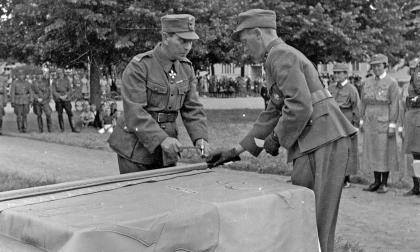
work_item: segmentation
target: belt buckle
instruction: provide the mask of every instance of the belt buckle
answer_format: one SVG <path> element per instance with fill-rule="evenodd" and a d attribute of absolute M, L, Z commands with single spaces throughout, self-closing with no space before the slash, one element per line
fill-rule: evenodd
<path fill-rule="evenodd" d="M 159 123 L 164 122 L 163 119 L 161 121 L 161 116 L 164 116 L 166 114 L 162 113 L 158 113 L 157 116 L 157 122 Z"/>

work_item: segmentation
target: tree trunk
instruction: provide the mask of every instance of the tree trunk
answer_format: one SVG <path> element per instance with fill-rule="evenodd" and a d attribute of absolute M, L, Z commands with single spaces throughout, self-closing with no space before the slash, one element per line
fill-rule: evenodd
<path fill-rule="evenodd" d="M 95 104 L 97 108 L 99 108 L 101 101 L 101 97 L 100 78 L 100 71 L 97 59 L 93 58 L 91 62 L 90 69 L 90 100 L 91 104 Z"/>

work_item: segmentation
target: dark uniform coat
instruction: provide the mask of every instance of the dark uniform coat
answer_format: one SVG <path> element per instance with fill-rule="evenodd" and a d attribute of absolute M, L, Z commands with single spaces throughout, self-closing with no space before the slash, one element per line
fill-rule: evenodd
<path fill-rule="evenodd" d="M 284 43 L 280 38 L 271 42 L 267 49 L 268 53 L 265 65 L 267 80 L 267 86 L 271 98 L 267 109 L 261 113 L 252 129 L 240 143 L 242 147 L 254 155 L 258 155 L 262 149 L 256 146 L 254 138 L 265 139 L 273 130 L 277 135 L 280 145 L 288 150 L 288 160 L 293 161 L 292 184 L 300 185 L 314 190 L 315 196 L 318 233 L 322 251 L 334 251 L 334 236 L 340 198 L 349 156 L 351 152 L 349 136 L 354 135 L 357 131 L 345 117 L 332 96 L 320 81 L 318 73 L 313 64 L 300 52 L 294 48 Z"/>
<path fill-rule="evenodd" d="M 396 124 L 398 118 L 399 100 L 398 85 L 395 79 L 386 74 L 383 79 L 379 79 L 373 76 L 367 79 L 363 87 L 361 98 L 362 104 L 361 116 L 364 122 L 363 127 L 364 131 L 363 138 L 363 163 L 371 170 L 379 172 L 386 172 L 398 169 L 398 153 L 396 140 L 396 136 L 392 137 L 388 137 L 388 128 L 391 122 Z"/>
<path fill-rule="evenodd" d="M 202 106 L 198 99 L 196 88 L 196 80 L 191 62 L 186 58 L 172 62 L 163 53 L 159 43 L 155 49 L 135 56 L 126 67 L 122 79 L 122 91 L 124 115 L 119 118 L 116 126 L 109 140 L 110 146 L 121 156 L 133 162 L 146 165 L 159 163 L 162 158 L 161 143 L 167 136 L 177 137 L 178 131 L 175 122 L 165 123 L 158 123 L 151 114 L 159 112 L 181 114 L 185 126 L 193 142 L 201 138 L 207 140 L 208 136 L 206 122 L 206 117 Z M 172 68 L 177 72 L 175 76 L 170 73 Z"/>
<path fill-rule="evenodd" d="M 404 149 L 405 153 L 409 154 L 414 153 L 420 153 L 420 107 L 415 106 L 411 106 L 409 103 L 407 107 L 406 100 L 408 96 L 411 99 L 415 99 L 420 100 L 420 94 L 416 94 L 413 87 L 411 83 L 403 89 L 401 102 L 402 100 L 403 110 L 406 113 L 403 119 L 404 135 Z M 417 103 L 420 104 L 420 102 Z"/>
<path fill-rule="evenodd" d="M 42 114 L 41 113 L 41 108 L 48 116 L 52 112 L 51 108 L 49 104 L 51 97 L 51 92 L 49 82 L 50 81 L 46 79 L 42 79 L 40 80 L 37 79 L 33 81 L 32 88 L 33 95 L 34 101 L 34 113 L 38 115 Z M 39 103 L 38 99 L 42 99 L 41 103 L 40 101 Z"/>
<path fill-rule="evenodd" d="M 357 91 L 356 87 L 351 84 L 347 78 L 346 82 L 343 86 L 343 83 L 338 83 L 328 86 L 330 92 L 335 99 L 341 110 L 346 117 L 355 127 L 359 127 L 360 118 L 360 114 L 361 104 L 358 91 Z M 346 171 L 346 175 L 356 175 L 359 167 L 358 142 L 358 135 L 351 136 L 351 146 L 353 149 L 352 154 L 348 163 L 348 166 Z"/>
<path fill-rule="evenodd" d="M 1 117 L 5 115 L 5 112 L 4 107 L 6 106 L 7 102 L 7 91 L 6 87 L 7 83 L 7 78 L 0 76 L 0 119 L 1 121 Z"/>

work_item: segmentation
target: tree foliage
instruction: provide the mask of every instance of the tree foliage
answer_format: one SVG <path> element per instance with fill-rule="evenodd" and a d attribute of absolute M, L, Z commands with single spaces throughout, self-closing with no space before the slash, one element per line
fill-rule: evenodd
<path fill-rule="evenodd" d="M 277 15 L 278 33 L 285 41 L 299 49 L 314 62 L 365 60 L 374 53 L 386 53 L 392 62 L 396 62 L 402 57 L 412 57 L 420 49 L 417 42 L 419 29 L 413 22 L 413 15 L 409 12 L 415 1 L 397 0 L 347 0 L 343 1 L 325 0 L 318 1 L 310 0 L 281 1 L 273 0 L 156 0 L 152 1 L 140 0 L 0 0 L 2 18 L 0 24 L 0 58 L 12 57 L 21 61 L 37 63 L 49 62 L 62 67 L 85 67 L 89 62 L 92 67 L 93 89 L 97 89 L 99 85 L 99 72 L 101 68 L 107 70 L 113 65 L 123 69 L 128 60 L 136 54 L 153 48 L 160 39 L 160 17 L 166 14 L 179 13 L 188 13 L 196 16 L 196 30 L 201 39 L 196 42 L 189 56 L 196 68 L 206 67 L 212 64 L 222 62 L 244 63 L 249 59 L 243 56 L 241 45 L 232 41 L 230 36 L 235 26 L 235 16 L 242 11 L 252 8 L 261 8 L 274 10 Z"/>

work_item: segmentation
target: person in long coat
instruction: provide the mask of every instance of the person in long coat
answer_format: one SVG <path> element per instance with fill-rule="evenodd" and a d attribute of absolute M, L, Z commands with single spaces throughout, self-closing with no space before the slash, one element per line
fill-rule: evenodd
<path fill-rule="evenodd" d="M 420 60 L 417 58 L 409 62 L 411 76 L 410 83 L 403 88 L 402 95 L 401 104 L 403 108 L 399 110 L 404 112 L 403 121 L 403 128 L 399 131 L 403 137 L 403 149 L 406 154 L 413 155 L 407 160 L 411 161 L 407 165 L 409 175 L 412 176 L 413 184 L 412 189 L 404 194 L 404 196 L 420 195 L 420 126 L 420 80 L 418 75 L 420 74 L 420 65 L 419 67 Z"/>
<path fill-rule="evenodd" d="M 241 41 L 255 61 L 265 61 L 267 86 L 270 96 L 270 101 L 266 110 L 261 113 L 250 131 L 239 144 L 230 149 L 214 151 L 207 160 L 211 167 L 239 159 L 239 154 L 246 151 L 257 157 L 263 149 L 268 153 L 274 156 L 279 155 L 279 147 L 282 146 L 288 150 L 288 161 L 293 162 L 293 169 L 291 178 L 293 184 L 306 187 L 314 191 L 317 227 L 322 252 L 330 252 L 334 250 L 334 237 L 339 205 L 347 164 L 352 150 L 350 146 L 350 136 L 354 135 L 357 131 L 346 118 L 329 92 L 320 81 L 319 74 L 309 59 L 296 49 L 290 46 L 277 36 L 276 29 L 276 16 L 274 11 L 268 10 L 253 9 L 242 13 L 238 15 L 238 25 L 232 37 L 236 41 Z"/>
<path fill-rule="evenodd" d="M 16 116 L 18 130 L 22 133 L 26 133 L 27 129 L 27 115 L 29 112 L 29 107 L 33 96 L 31 88 L 31 84 L 25 79 L 25 75 L 24 70 L 20 68 L 16 70 L 17 72 L 17 78 L 12 83 L 10 93 L 11 100 L 11 104 L 14 109 Z"/>
<path fill-rule="evenodd" d="M 398 154 L 396 136 L 396 123 L 398 118 L 399 102 L 399 94 L 397 81 L 388 75 L 386 71 L 388 64 L 388 57 L 382 54 L 377 54 L 372 57 L 370 64 L 373 71 L 374 75 L 368 78 L 364 85 L 361 96 L 362 105 L 361 116 L 362 119 L 360 123 L 363 131 L 363 147 L 364 163 L 368 169 L 374 172 L 374 182 L 364 189 L 366 191 L 384 193 L 388 191 L 387 184 L 390 171 L 398 169 Z"/>
<path fill-rule="evenodd" d="M 334 80 L 337 82 L 328 86 L 329 91 L 335 99 L 346 118 L 351 122 L 354 127 L 359 128 L 360 118 L 360 110 L 361 104 L 358 91 L 355 86 L 351 84 L 348 78 L 349 72 L 349 66 L 345 63 L 338 63 L 333 66 Z M 344 183 L 344 187 L 346 188 L 350 187 L 350 175 L 356 175 L 358 171 L 359 166 L 358 143 L 358 136 L 357 134 L 351 137 L 351 147 L 353 150 L 349 160 Z"/>

